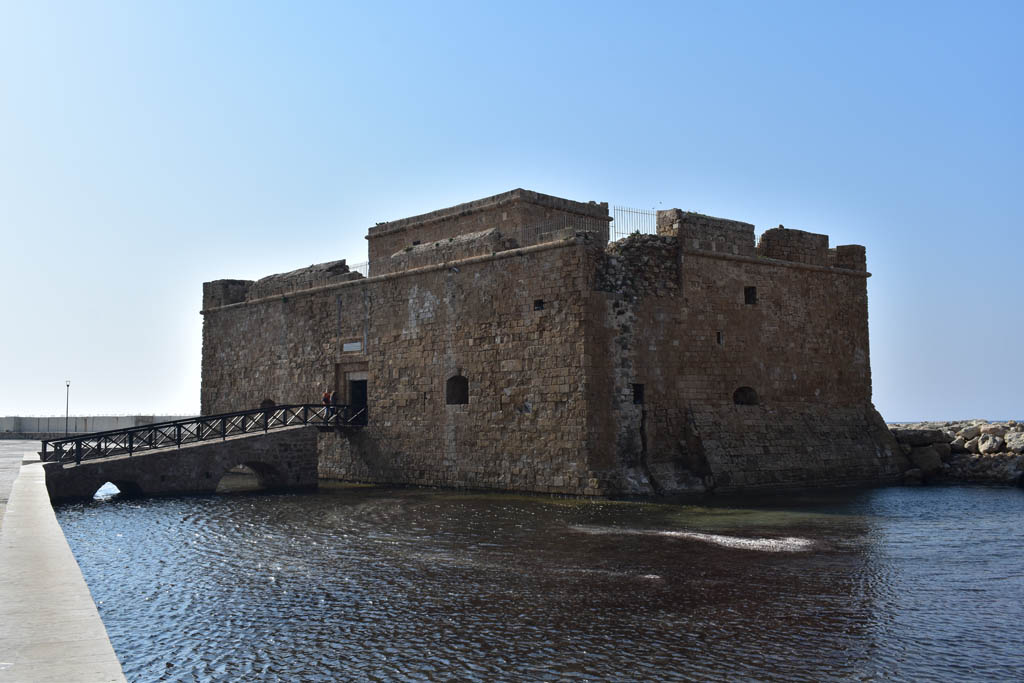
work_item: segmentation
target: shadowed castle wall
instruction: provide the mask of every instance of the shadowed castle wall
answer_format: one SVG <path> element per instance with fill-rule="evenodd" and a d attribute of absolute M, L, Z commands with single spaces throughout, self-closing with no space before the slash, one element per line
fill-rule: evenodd
<path fill-rule="evenodd" d="M 659 236 L 637 235 L 610 245 L 598 267 L 590 319 L 604 323 L 589 334 L 603 380 L 600 394 L 612 397 L 608 416 L 593 413 L 591 449 L 595 470 L 607 466 L 609 487 L 641 493 L 862 484 L 895 480 L 903 470 L 903 458 L 870 401 L 871 388 L 868 346 L 866 274 L 863 268 L 841 270 L 828 266 L 827 236 L 776 229 L 770 232 L 778 249 L 764 252 L 795 258 L 791 261 L 757 255 L 751 225 L 678 212 L 673 230 L 660 221 Z M 753 388 L 756 405 L 737 405 L 735 391 Z"/>

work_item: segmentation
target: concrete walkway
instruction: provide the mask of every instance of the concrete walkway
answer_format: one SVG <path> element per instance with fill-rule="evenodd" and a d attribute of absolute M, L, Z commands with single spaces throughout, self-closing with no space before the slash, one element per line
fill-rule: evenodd
<path fill-rule="evenodd" d="M 23 461 L 38 460 L 37 451 L 41 449 L 41 442 L 24 440 L 0 440 L 0 528 L 2 528 L 4 511 L 15 479 L 18 477 Z"/>
<path fill-rule="evenodd" d="M 0 500 L 7 500 L 0 535 L 0 682 L 37 683 L 94 683 L 125 680 L 118 660 L 80 570 L 53 512 L 46 489 L 44 472 L 40 464 L 19 465 L 19 475 L 11 482 L 14 457 L 5 449 L 4 457 L 0 458 Z M 23 458 L 28 459 L 35 457 L 30 451 Z"/>

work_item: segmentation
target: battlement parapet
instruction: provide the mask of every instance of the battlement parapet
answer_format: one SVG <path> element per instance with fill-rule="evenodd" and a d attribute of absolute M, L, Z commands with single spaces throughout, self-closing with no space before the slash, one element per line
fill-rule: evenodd
<path fill-rule="evenodd" d="M 340 260 L 311 265 L 307 267 L 279 274 L 275 274 L 262 278 L 254 283 L 249 289 L 246 296 L 247 300 L 261 299 L 269 296 L 282 295 L 292 292 L 362 278 L 361 274 L 350 271 L 345 260 Z"/>
<path fill-rule="evenodd" d="M 866 272 L 867 268 L 866 263 L 866 248 L 861 245 L 841 245 L 828 250 L 828 265 L 832 267 L 841 268 Z"/>
<path fill-rule="evenodd" d="M 209 310 L 225 306 L 308 289 L 363 278 L 362 274 L 350 271 L 344 259 L 318 264 L 284 273 L 267 276 L 257 281 L 226 279 L 203 283 L 203 310 Z"/>
<path fill-rule="evenodd" d="M 255 282 L 251 280 L 223 279 L 203 283 L 203 310 L 209 310 L 235 303 L 245 301 L 248 290 Z"/>
<path fill-rule="evenodd" d="M 827 235 L 812 233 L 799 230 L 787 229 L 781 226 L 767 230 L 761 235 L 757 247 L 756 254 L 762 257 L 820 266 L 829 266 L 829 239 Z"/>
<path fill-rule="evenodd" d="M 754 226 L 747 223 L 690 212 L 685 212 L 678 209 L 672 209 L 657 212 L 657 235 L 678 237 L 683 248 L 706 251 L 721 252 L 734 255 L 751 256 L 755 255 L 754 240 Z"/>

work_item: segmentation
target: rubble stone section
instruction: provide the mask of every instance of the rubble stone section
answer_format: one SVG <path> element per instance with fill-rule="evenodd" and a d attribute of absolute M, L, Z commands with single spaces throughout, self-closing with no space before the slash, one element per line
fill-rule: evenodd
<path fill-rule="evenodd" d="M 520 189 L 508 193 L 370 229 L 371 277 L 292 292 L 286 297 L 229 302 L 238 285 L 205 284 L 202 408 L 204 414 L 254 407 L 267 398 L 283 404 L 316 401 L 324 389 L 336 389 L 346 403 L 356 383 L 367 381 L 368 426 L 319 434 L 319 476 L 341 480 L 593 495 L 650 494 L 895 483 L 910 464 L 872 404 L 863 246 L 828 248 L 827 236 L 776 228 L 755 247 L 753 225 L 673 209 L 658 214 L 657 235 L 635 235 L 609 245 L 600 233 L 578 232 L 527 245 L 517 239 L 535 221 L 563 212 L 607 219 L 607 205 L 570 202 Z M 446 401 L 446 383 L 461 386 L 468 385 L 468 403 Z M 374 257 L 386 256 L 394 267 L 382 276 L 372 270 Z"/>

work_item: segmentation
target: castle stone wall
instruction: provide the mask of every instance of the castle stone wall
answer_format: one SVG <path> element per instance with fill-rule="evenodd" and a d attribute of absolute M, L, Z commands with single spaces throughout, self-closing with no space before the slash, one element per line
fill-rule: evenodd
<path fill-rule="evenodd" d="M 609 419 L 594 415 L 593 457 L 608 467 L 611 486 L 644 494 L 690 490 L 819 485 L 844 481 L 850 484 L 895 479 L 902 459 L 870 403 L 866 275 L 803 266 L 801 262 L 786 263 L 682 248 L 674 237 L 635 236 L 611 245 L 599 271 L 592 319 L 604 321 L 600 335 L 592 333 L 608 380 L 602 390 L 613 398 Z M 734 392 L 750 389 L 755 393 L 757 405 L 736 405 Z M 747 289 L 756 288 L 755 300 L 748 304 Z M 641 404 L 634 385 L 643 385 Z"/>
<path fill-rule="evenodd" d="M 541 220 L 570 215 L 604 223 L 608 205 L 579 203 L 518 190 L 370 229 L 371 277 L 351 279 L 343 265 L 326 264 L 258 281 L 222 281 L 204 284 L 203 413 L 255 407 L 267 398 L 279 403 L 317 402 L 324 389 L 337 389 L 345 403 L 361 381 L 367 382 L 368 427 L 319 434 L 320 477 L 346 480 L 581 494 L 652 494 L 875 483 L 895 480 L 906 463 L 871 403 L 864 247 L 849 245 L 829 249 L 827 236 L 779 228 L 767 231 L 756 248 L 752 225 L 673 209 L 657 213 L 657 235 L 636 235 L 609 245 L 601 232 L 528 233 Z M 464 383 L 469 401 L 451 403 Z M 376 270 L 373 254 L 388 262 Z"/>
<path fill-rule="evenodd" d="M 585 379 L 582 343 L 588 241 L 581 238 L 458 261 L 450 267 L 404 272 L 281 300 L 251 303 L 206 311 L 204 327 L 203 413 L 257 406 L 266 397 L 280 403 L 316 400 L 323 386 L 335 386 L 335 373 L 354 372 L 367 379 L 370 426 L 356 434 L 328 434 L 321 437 L 321 476 L 348 480 L 571 493 L 601 493 L 592 483 L 586 456 L 586 403 L 581 392 Z M 468 379 L 469 403 L 457 405 L 446 404 L 446 380 L 457 375 Z M 344 354 L 342 342 L 355 337 L 365 337 L 364 353 Z"/>

